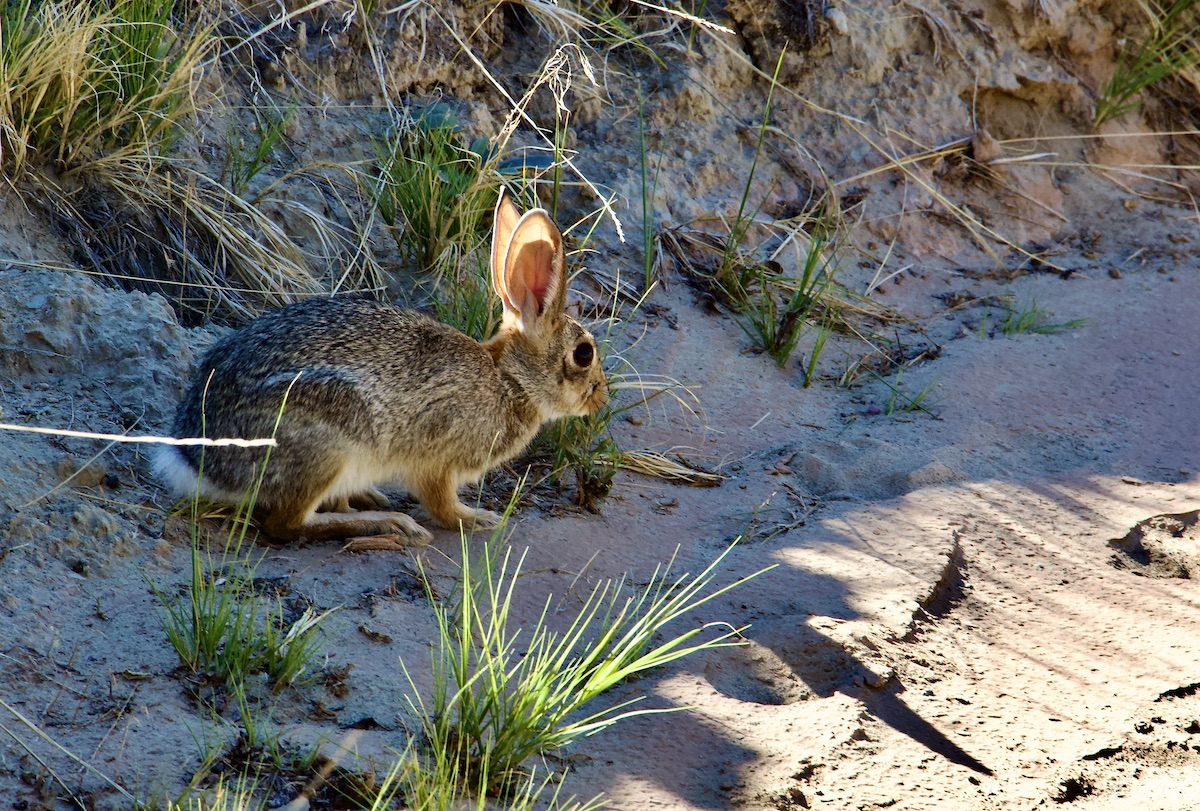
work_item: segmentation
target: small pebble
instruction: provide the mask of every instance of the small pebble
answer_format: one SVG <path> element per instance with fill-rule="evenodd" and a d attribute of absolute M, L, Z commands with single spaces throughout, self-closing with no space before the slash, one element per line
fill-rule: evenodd
<path fill-rule="evenodd" d="M 824 13 L 825 18 L 834 32 L 841 36 L 846 36 L 849 32 L 850 28 L 848 19 L 845 13 L 839 9 L 830 6 Z"/>

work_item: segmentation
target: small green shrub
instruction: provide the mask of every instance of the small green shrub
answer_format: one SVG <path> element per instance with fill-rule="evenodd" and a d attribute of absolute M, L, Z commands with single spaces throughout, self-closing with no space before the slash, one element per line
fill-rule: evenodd
<path fill-rule="evenodd" d="M 622 462 L 622 454 L 609 432 L 610 421 L 617 412 L 611 403 L 597 414 L 580 417 L 572 417 L 559 420 L 546 427 L 539 436 L 539 443 L 544 443 L 552 465 L 553 476 L 557 478 L 569 473 L 574 475 L 577 487 L 577 499 L 580 506 L 595 511 L 597 502 L 607 496 L 611 489 L 614 477 Z"/>
<path fill-rule="evenodd" d="M 402 257 L 420 269 L 453 276 L 467 258 L 485 245 L 501 181 L 490 158 L 486 139 L 468 146 L 463 140 L 454 117 L 445 104 L 432 105 L 408 121 L 384 141 L 375 143 L 377 171 L 373 193 L 377 209 L 392 231 Z"/>
<path fill-rule="evenodd" d="M 902 388 L 902 370 L 898 370 L 894 382 L 881 378 L 891 392 L 883 412 L 888 416 L 921 412 L 933 417 L 937 416 L 933 410 L 936 406 L 933 395 L 939 382 L 936 377 L 914 394 L 910 395 L 904 392 Z"/>

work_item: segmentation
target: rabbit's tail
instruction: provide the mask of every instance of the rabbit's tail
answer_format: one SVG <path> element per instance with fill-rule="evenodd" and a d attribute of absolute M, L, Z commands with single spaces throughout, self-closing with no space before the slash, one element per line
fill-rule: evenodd
<path fill-rule="evenodd" d="M 153 460 L 153 469 L 156 476 L 174 496 L 180 497 L 197 494 L 199 485 L 197 471 L 190 460 L 185 456 L 180 447 L 173 445 L 160 445 L 155 452 Z"/>

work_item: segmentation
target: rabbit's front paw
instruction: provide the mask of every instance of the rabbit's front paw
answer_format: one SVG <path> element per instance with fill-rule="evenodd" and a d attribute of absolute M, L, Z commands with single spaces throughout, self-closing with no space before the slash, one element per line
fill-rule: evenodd
<path fill-rule="evenodd" d="M 464 526 L 469 530 L 492 530 L 499 526 L 502 520 L 502 516 L 492 511 L 483 509 L 468 509 L 466 514 L 462 519 Z"/>

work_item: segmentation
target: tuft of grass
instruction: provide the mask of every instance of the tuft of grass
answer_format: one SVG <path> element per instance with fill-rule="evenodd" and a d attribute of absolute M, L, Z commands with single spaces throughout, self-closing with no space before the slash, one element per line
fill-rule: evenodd
<path fill-rule="evenodd" d="M 788 277 L 771 274 L 768 265 L 760 264 L 754 284 L 755 295 L 748 299 L 737 323 L 753 341 L 756 348 L 766 352 L 780 369 L 786 365 L 798 344 L 805 323 L 824 310 L 834 282 L 835 263 L 827 253 L 830 241 L 829 225 L 821 219 L 815 219 L 803 250 L 803 260 L 798 276 Z M 829 332 L 826 318 L 821 321 L 825 327 L 813 349 L 806 368 L 805 385 L 809 385 L 815 372 L 815 366 Z"/>
<path fill-rule="evenodd" d="M 215 314 L 240 320 L 321 289 L 300 250 L 276 222 L 222 184 L 191 169 L 168 154 L 196 110 L 198 81 L 217 42 L 210 25 L 177 24 L 171 15 L 176 4 L 152 0 L 110 0 L 103 2 L 14 0 L 0 8 L 0 110 L 0 164 L 13 188 L 29 202 L 46 208 L 58 220 L 95 272 L 120 285 L 164 293 L 194 322 Z"/>
<path fill-rule="evenodd" d="M 740 255 L 743 243 L 759 210 L 749 211 L 748 206 L 752 186 L 764 145 L 765 137 L 768 130 L 771 110 L 779 72 L 782 66 L 786 47 L 781 52 L 769 84 L 768 92 L 761 122 L 758 128 L 754 152 L 736 214 L 729 227 L 729 233 L 715 276 L 716 281 L 728 294 L 733 301 L 744 301 L 748 296 L 751 287 L 745 282 L 744 270 L 749 269 L 753 277 L 753 266 L 745 262 Z"/>
<path fill-rule="evenodd" d="M 729 310 L 756 350 L 767 353 L 780 368 L 786 366 L 808 327 L 816 330 L 816 336 L 804 367 L 804 386 L 810 385 L 816 379 L 817 363 L 832 332 L 844 333 L 867 340 L 851 322 L 856 316 L 884 320 L 893 317 L 864 297 L 852 294 L 836 281 L 838 258 L 835 217 L 819 211 L 771 226 L 789 225 L 787 234 L 778 248 L 763 260 L 739 255 L 725 275 L 721 276 L 719 256 L 725 247 L 720 237 L 681 227 L 662 232 L 661 245 L 715 309 Z M 779 258 L 789 247 L 795 251 L 795 273 L 787 274 Z"/>
<path fill-rule="evenodd" d="M 230 144 L 227 154 L 224 179 L 233 193 L 243 197 L 250 184 L 271 162 L 272 154 L 283 142 L 286 130 L 298 108 L 295 103 L 282 110 L 272 107 L 251 107 L 254 120 L 252 131 L 256 136 L 253 142 L 247 143 L 236 134 L 236 121 L 230 120 Z"/>
<path fill-rule="evenodd" d="M 625 467 L 647 475 L 694 482 L 706 480 L 702 471 L 691 475 L 676 466 L 642 462 L 647 458 L 643 452 L 621 449 L 612 435 L 611 428 L 614 418 L 665 394 L 673 395 L 685 411 L 695 412 L 678 392 L 683 387 L 677 380 L 666 378 L 648 378 L 640 374 L 617 348 L 630 343 L 625 334 L 633 316 L 646 300 L 647 291 L 634 300 L 628 312 L 620 313 L 621 285 L 618 277 L 613 288 L 609 314 L 603 321 L 603 330 L 595 328 L 600 355 L 604 360 L 610 396 L 608 404 L 597 414 L 558 420 L 543 428 L 535 442 L 535 452 L 549 460 L 551 479 L 557 482 L 565 475 L 573 473 L 577 487 L 577 504 L 590 511 L 598 511 L 597 503 L 609 494 L 617 471 Z M 628 399 L 622 392 L 634 392 Z"/>
<path fill-rule="evenodd" d="M 153 0 L 113 0 L 103 3 L 68 0 L 13 0 L 0 9 L 0 85 L 7 89 L 0 96 L 0 148 L 10 177 L 20 176 L 34 166 L 47 166 L 64 177 L 84 170 L 101 159 L 143 160 L 158 153 L 177 138 L 182 121 L 193 112 L 196 74 L 215 42 L 202 30 L 189 37 L 176 32 L 169 17 L 174 4 Z"/>
<path fill-rule="evenodd" d="M 404 807 L 413 811 L 486 811 L 497 807 L 493 798 L 482 792 L 475 792 L 466 780 L 462 766 L 454 751 L 434 746 L 418 747 L 410 745 L 397 763 L 391 796 L 370 806 L 372 811 L 383 811 L 396 795 L 403 798 Z M 531 768 L 526 775 L 512 777 L 505 785 L 502 807 L 507 811 L 531 811 L 536 808 L 552 811 L 598 811 L 605 806 L 599 796 L 582 803 L 573 797 L 561 798 L 562 784 L 553 771 Z"/>
<path fill-rule="evenodd" d="M 1146 88 L 1190 68 L 1200 60 L 1200 19 L 1195 0 L 1175 0 L 1167 7 L 1157 0 L 1147 0 L 1141 4 L 1149 19 L 1150 30 L 1147 36 L 1139 42 L 1130 44 L 1119 56 L 1112 76 L 1101 90 L 1096 102 L 1094 120 L 1096 126 L 1125 114 L 1137 106 L 1135 96 Z"/>
<path fill-rule="evenodd" d="M 936 406 L 933 395 L 938 382 L 938 378 L 934 378 L 920 390 L 911 396 L 902 390 L 902 369 L 897 371 L 894 382 L 881 377 L 877 378 L 891 391 L 883 412 L 888 416 L 920 412 L 936 418 L 937 414 L 933 410 Z"/>
<path fill-rule="evenodd" d="M 1084 326 L 1088 323 L 1088 319 L 1084 318 L 1055 323 L 1050 320 L 1053 314 L 1039 307 L 1037 300 L 1032 300 L 1029 304 L 1021 308 L 1008 310 L 1006 316 L 997 326 L 998 332 L 1006 336 L 1022 334 L 1054 334 Z"/>
<path fill-rule="evenodd" d="M 160 619 L 164 632 L 185 668 L 227 686 L 235 695 L 244 688 L 246 678 L 265 673 L 274 692 L 294 684 L 308 669 L 322 644 L 317 629 L 330 612 L 317 613 L 309 606 L 295 620 L 289 620 L 281 601 L 264 598 L 255 593 L 254 575 L 262 555 L 243 549 L 245 530 L 235 531 L 220 556 L 215 557 L 203 551 L 198 529 L 193 529 L 190 581 L 181 595 L 169 595 L 152 584 L 152 589 L 160 603 Z"/>
<path fill-rule="evenodd" d="M 823 318 L 817 329 L 817 334 L 807 362 L 805 363 L 803 385 L 806 388 L 810 387 L 816 378 L 817 363 L 824 350 L 826 342 L 833 331 L 829 318 Z"/>
<path fill-rule="evenodd" d="M 544 428 L 539 437 L 548 449 L 553 471 L 552 475 L 557 478 L 568 472 L 574 475 L 577 488 L 577 500 L 580 507 L 593 512 L 597 511 L 597 502 L 607 496 L 611 489 L 615 474 L 623 464 L 623 455 L 609 431 L 612 420 L 618 410 L 610 404 L 597 414 L 561 419 Z"/>
<path fill-rule="evenodd" d="M 667 626 L 768 569 L 715 588 L 716 570 L 729 552 L 725 551 L 697 575 L 673 575 L 670 564 L 656 569 L 648 587 L 622 599 L 623 584 L 609 581 L 592 589 L 563 633 L 551 632 L 547 623 L 552 597 L 547 598 L 541 617 L 529 629 L 512 629 L 509 612 L 519 585 L 524 555 L 514 558 L 510 549 L 498 552 L 504 537 L 500 529 L 484 547 L 482 560 L 472 561 L 468 543 L 463 539 L 462 577 L 456 598 L 447 606 L 435 605 L 440 643 L 434 659 L 434 691 L 431 713 L 414 703 L 413 709 L 424 718 L 423 732 L 430 748 L 464 779 L 464 785 L 479 794 L 508 787 L 530 757 L 561 748 L 636 715 L 664 711 L 635 709 L 636 697 L 592 712 L 586 709 L 591 700 L 629 678 L 697 652 L 735 644 L 741 629 L 725 626 L 708 639 L 697 641 L 713 624 L 693 628 L 666 638 L 659 636 Z"/>
<path fill-rule="evenodd" d="M 639 145 L 640 163 L 643 253 L 643 292 L 648 293 L 652 286 L 655 267 L 655 199 L 657 195 L 658 181 L 665 153 L 665 144 L 660 147 L 658 158 L 651 176 L 649 171 L 644 110 L 644 99 L 639 91 L 638 101 Z"/>
<path fill-rule="evenodd" d="M 737 210 L 729 224 L 725 239 L 687 235 L 678 230 L 667 235 L 666 246 L 717 301 L 734 312 L 737 323 L 751 340 L 754 348 L 768 354 L 781 369 L 793 355 L 808 324 L 816 325 L 818 333 L 804 370 L 804 386 L 811 385 L 816 376 L 816 364 L 831 332 L 842 321 L 832 300 L 835 289 L 836 258 L 835 253 L 838 212 L 835 194 L 829 193 L 806 214 L 792 221 L 782 244 L 764 261 L 744 248 L 751 229 L 759 222 L 760 207 L 751 208 L 750 200 L 754 179 L 765 145 L 778 75 L 784 55 L 782 51 L 770 82 L 762 119 L 757 129 L 755 147 Z M 798 248 L 797 272 L 787 276 L 777 258 L 788 245 Z M 689 247 L 717 257 L 709 270 L 701 270 L 686 256 Z"/>
<path fill-rule="evenodd" d="M 152 583 L 150 587 L 160 602 L 160 622 L 181 663 L 194 673 L 213 677 L 236 695 L 242 695 L 248 677 L 261 672 L 267 675 L 273 691 L 277 692 L 294 683 L 308 667 L 321 645 L 316 633 L 320 624 L 333 610 L 318 615 L 308 606 L 296 620 L 288 622 L 281 601 L 267 602 L 254 593 L 254 576 L 263 554 L 255 555 L 253 548 L 247 548 L 246 540 L 262 474 L 271 457 L 268 448 L 258 480 L 234 511 L 230 532 L 217 559 L 201 549 L 200 526 L 201 498 L 197 492 L 190 503 L 191 551 L 190 581 L 182 595 L 168 595 Z M 276 417 L 276 428 L 286 406 L 286 394 Z M 204 467 L 202 456 L 197 478 L 202 480 Z"/>
<path fill-rule="evenodd" d="M 165 807 L 167 811 L 254 811 L 265 808 L 265 802 L 258 797 L 260 790 L 258 783 L 252 775 L 240 774 L 231 776 L 218 774 L 214 785 L 200 793 L 190 789 L 183 797 L 167 801 L 164 807 L 156 802 L 143 807 L 147 809 Z"/>
<path fill-rule="evenodd" d="M 377 169 L 373 193 L 377 209 L 392 231 L 401 255 L 420 269 L 441 274 L 459 269 L 466 256 L 479 251 L 485 240 L 501 182 L 486 140 L 469 146 L 463 141 L 455 119 L 447 104 L 434 104 L 408 119 L 387 138 L 375 144 Z"/>

